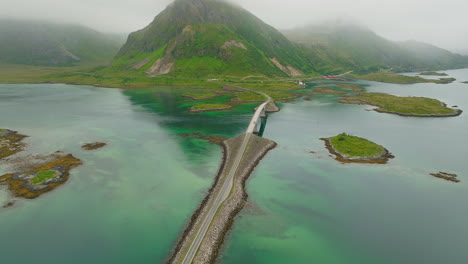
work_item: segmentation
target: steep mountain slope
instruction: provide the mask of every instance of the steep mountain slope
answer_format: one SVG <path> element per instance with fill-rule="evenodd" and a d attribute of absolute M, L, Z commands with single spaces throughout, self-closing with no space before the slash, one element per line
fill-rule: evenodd
<path fill-rule="evenodd" d="M 217 75 L 241 75 L 254 73 L 277 76 L 294 76 L 312 72 L 312 67 L 302 51 L 279 32 L 242 8 L 222 1 L 212 0 L 176 0 L 157 16 L 152 23 L 145 28 L 130 35 L 127 42 L 121 49 L 113 63 L 114 68 L 122 70 L 132 70 L 143 71 L 150 75 L 159 75 L 163 74 L 196 76 Z"/>
<path fill-rule="evenodd" d="M 339 72 L 345 70 L 352 70 L 362 73 L 375 71 L 381 68 L 386 68 L 398 71 L 433 70 L 464 67 L 468 65 L 468 61 L 461 56 L 428 44 L 413 41 L 403 42 L 394 42 L 381 37 L 371 30 L 361 26 L 339 22 L 320 25 L 315 25 L 283 32 L 286 36 L 306 49 L 309 57 L 314 62 L 315 66 L 319 71 L 326 72 Z"/>
<path fill-rule="evenodd" d="M 60 25 L 51 23 L 35 21 L 0 20 L 0 63 L 23 64 L 29 65 L 52 66 L 58 66 L 73 65 L 82 62 L 109 62 L 118 51 L 124 41 L 121 37 L 112 35 L 106 35 L 85 27 L 73 25 Z"/>

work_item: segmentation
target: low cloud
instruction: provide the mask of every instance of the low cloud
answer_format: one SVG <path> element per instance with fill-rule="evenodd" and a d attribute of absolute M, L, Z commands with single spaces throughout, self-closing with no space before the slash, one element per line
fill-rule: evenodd
<path fill-rule="evenodd" d="M 462 0 L 447 0 L 443 1 L 427 0 L 330 0 L 326 1 L 306 0 L 238 0 L 234 2 L 244 7 L 268 23 L 278 28 L 283 29 L 344 17 L 351 17 L 374 30 L 381 35 L 393 40 L 404 40 L 413 39 L 427 42 L 453 50 L 468 50 L 468 25 L 466 21 L 466 10 L 468 10 L 468 1 Z M 142 28 L 151 22 L 155 16 L 169 4 L 172 0 L 40 0 L 36 1 L 28 0 L 20 0 L 10 1 L 2 0 L 2 7 L 0 11 L 0 17 L 5 18 L 34 19 L 43 19 L 59 22 L 76 23 L 91 27 L 101 31 L 124 33 L 128 33 Z"/>

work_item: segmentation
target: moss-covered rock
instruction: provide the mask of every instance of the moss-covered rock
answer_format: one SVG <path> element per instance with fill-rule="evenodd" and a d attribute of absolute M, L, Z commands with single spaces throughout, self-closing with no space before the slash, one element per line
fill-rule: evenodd
<path fill-rule="evenodd" d="M 0 129 L 0 159 L 2 159 L 13 155 L 19 152 L 23 151 L 26 145 L 22 142 L 27 136 L 19 134 L 15 131 L 10 130 L 6 129 Z"/>
<path fill-rule="evenodd" d="M 35 199 L 43 194 L 51 191 L 62 185 L 68 181 L 70 174 L 70 170 L 83 164 L 81 161 L 70 154 L 62 154 L 56 153 L 44 158 L 48 161 L 44 161 L 41 163 L 31 163 L 31 167 L 22 168 L 18 171 L 0 176 L 0 184 L 7 185 L 9 190 L 13 196 L 28 199 Z"/>
<path fill-rule="evenodd" d="M 88 151 L 95 150 L 102 148 L 108 145 L 106 144 L 108 143 L 99 142 L 96 142 L 92 143 L 88 143 L 83 145 L 82 148 L 83 149 Z"/>

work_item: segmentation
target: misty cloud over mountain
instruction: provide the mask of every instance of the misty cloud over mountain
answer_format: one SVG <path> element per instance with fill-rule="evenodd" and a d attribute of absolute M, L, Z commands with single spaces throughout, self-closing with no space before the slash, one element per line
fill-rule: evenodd
<path fill-rule="evenodd" d="M 468 29 L 465 14 L 468 9 L 468 2 L 461 0 L 449 0 L 443 1 L 427 0 L 364 0 L 356 1 L 338 0 L 320 1 L 288 0 L 231 0 L 250 11 L 266 22 L 280 29 L 286 29 L 327 20 L 334 20 L 338 18 L 352 18 L 369 27 L 387 38 L 400 41 L 413 39 L 431 43 L 449 49 L 457 51 L 468 51 Z M 162 11 L 172 0 L 136 0 L 132 1 L 120 0 L 43 0 L 39 1 L 23 0 L 15 1 L 3 1 L 0 11 L 0 17 L 5 18 L 36 19 L 44 19 L 62 22 L 77 23 L 88 26 L 101 31 L 110 32 L 128 33 L 142 28 L 150 23 L 158 13 Z"/>

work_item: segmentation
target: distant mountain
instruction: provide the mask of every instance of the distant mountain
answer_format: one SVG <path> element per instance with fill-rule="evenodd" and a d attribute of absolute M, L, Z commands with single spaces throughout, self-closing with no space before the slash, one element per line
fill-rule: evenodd
<path fill-rule="evenodd" d="M 282 32 L 290 39 L 303 47 L 318 71 L 331 73 L 349 70 L 353 70 L 358 73 L 365 73 L 379 70 L 381 68 L 390 69 L 397 72 L 407 71 L 430 70 L 434 70 L 465 67 L 468 66 L 468 60 L 461 56 L 431 45 L 415 41 L 397 42 L 391 41 L 384 38 L 367 28 L 353 24 L 349 24 L 341 22 L 318 25 L 314 25 Z"/>
<path fill-rule="evenodd" d="M 59 66 L 74 65 L 78 63 L 99 62 L 109 62 L 118 51 L 124 41 L 122 37 L 115 35 L 104 34 L 85 27 L 74 25 L 62 25 L 38 21 L 0 20 L 0 63 L 48 66 Z"/>
<path fill-rule="evenodd" d="M 231 75 L 240 76 L 248 74 L 259 74 L 273 76 L 295 76 L 312 72 L 313 68 L 303 51 L 285 37 L 277 30 L 263 22 L 252 14 L 240 7 L 223 1 L 211 0 L 176 0 L 157 16 L 152 23 L 143 29 L 131 34 L 113 62 L 113 69 L 128 71 L 139 71 L 153 76 L 157 75 L 168 74 L 176 76 L 184 76 Z"/>

